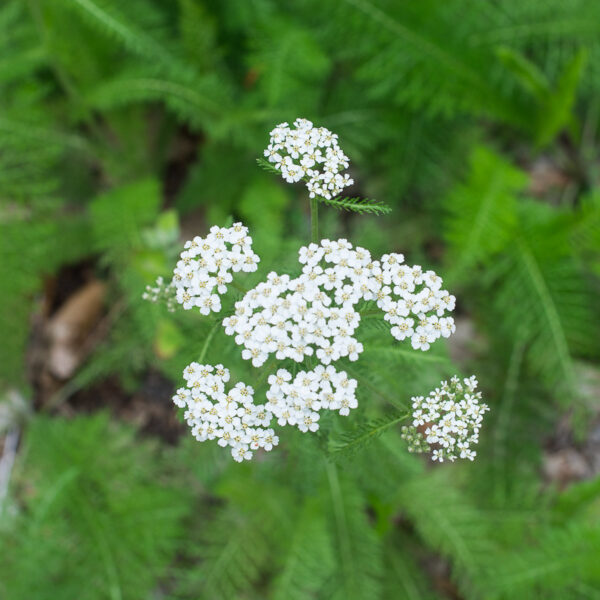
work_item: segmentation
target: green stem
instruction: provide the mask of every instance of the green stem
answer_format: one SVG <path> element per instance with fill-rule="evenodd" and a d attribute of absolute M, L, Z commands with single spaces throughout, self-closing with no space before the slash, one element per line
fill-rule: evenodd
<path fill-rule="evenodd" d="M 240 292 L 244 294 L 246 294 L 248 290 L 234 279 L 231 283 L 232 287 L 233 287 Z"/>
<path fill-rule="evenodd" d="M 310 199 L 311 223 L 311 241 L 318 244 L 320 240 L 319 241 L 318 214 L 318 198 L 314 197 Z"/>
<path fill-rule="evenodd" d="M 203 346 L 201 352 L 197 361 L 198 363 L 202 364 L 206 354 L 211 341 L 215 334 L 219 325 L 219 321 L 216 321 L 208 333 Z"/>

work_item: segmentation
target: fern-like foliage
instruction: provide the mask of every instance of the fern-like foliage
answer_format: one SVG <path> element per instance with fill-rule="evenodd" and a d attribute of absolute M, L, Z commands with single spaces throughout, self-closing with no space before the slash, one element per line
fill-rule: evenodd
<path fill-rule="evenodd" d="M 572 359 L 574 355 L 592 353 L 597 346 L 596 324 L 593 311 L 591 290 L 568 244 L 568 221 L 545 207 L 527 203 L 520 212 L 520 223 L 511 244 L 499 259 L 494 271 L 497 290 L 494 303 L 495 314 L 502 315 L 502 322 L 506 329 L 525 340 L 528 345 L 528 356 L 531 364 L 551 381 L 561 380 L 572 388 L 575 382 Z"/>
<path fill-rule="evenodd" d="M 0 348 L 0 387 L 9 384 L 21 384 L 25 376 L 23 360 L 30 326 L 30 316 L 34 306 L 34 300 L 42 285 L 44 276 L 52 275 L 63 264 L 74 261 L 86 255 L 88 250 L 89 230 L 88 225 L 84 219 L 60 217 L 56 219 L 50 217 L 33 221 L 22 221 L 18 219 L 0 226 L 0 320 L 3 342 Z"/>
<path fill-rule="evenodd" d="M 257 164 L 260 168 L 269 173 L 280 176 L 281 174 L 280 170 L 276 168 L 273 164 L 266 159 L 261 157 L 256 159 Z"/>
<path fill-rule="evenodd" d="M 335 545 L 339 568 L 330 592 L 332 599 L 355 599 L 368 600 L 380 597 L 381 588 L 382 562 L 381 545 L 373 529 L 369 526 L 364 508 L 364 502 L 359 491 L 352 482 L 340 475 L 337 466 L 330 462 L 327 467 L 327 476 L 331 498 L 331 518 L 336 541 Z"/>
<path fill-rule="evenodd" d="M 351 212 L 355 212 L 359 214 L 373 214 L 377 215 L 388 214 L 391 212 L 391 208 L 382 201 L 356 197 L 352 198 L 340 198 L 331 199 L 319 198 L 319 201 L 326 205 L 331 206 L 340 210 L 345 210 Z"/>
<path fill-rule="evenodd" d="M 345 434 L 339 441 L 333 441 L 330 450 L 330 457 L 334 460 L 340 460 L 351 457 L 354 454 L 362 449 L 390 429 L 407 419 L 409 415 L 405 413 L 399 414 L 390 414 L 383 418 L 372 421 L 364 422 L 354 430 Z"/>
<path fill-rule="evenodd" d="M 470 181 L 450 195 L 448 205 L 451 216 L 447 222 L 447 235 L 455 262 L 452 271 L 473 287 L 477 267 L 485 265 L 488 270 L 486 281 L 494 291 L 493 315 L 511 341 L 519 340 L 528 346 L 527 357 L 530 364 L 552 382 L 562 379 L 572 388 L 574 384 L 573 355 L 593 352 L 596 340 L 591 291 L 570 245 L 571 218 L 566 214 L 534 202 L 518 201 L 516 195 L 525 182 L 524 176 L 505 162 L 487 151 L 478 150 L 474 156 Z"/>
<path fill-rule="evenodd" d="M 273 600 L 302 600 L 317 596 L 320 590 L 324 588 L 333 575 L 336 563 L 331 534 L 324 511 L 323 501 L 308 499 L 298 517 L 295 530 L 292 535 L 285 552 L 281 570 L 273 582 Z"/>
<path fill-rule="evenodd" d="M 154 445 L 136 439 L 132 428 L 111 423 L 105 414 L 91 418 L 80 418 L 70 421 L 39 417 L 30 425 L 25 442 L 27 446 L 14 484 L 16 516 L 10 517 L 3 511 L 0 544 L 4 558 L 0 566 L 0 588 L 2 595 L 16 600 L 35 597 L 41 599 L 79 597 L 88 599 L 144 597 L 150 593 L 172 559 L 183 530 L 183 519 L 190 509 L 189 493 L 174 487 L 175 481 L 166 462 Z M 33 480 L 36 488 L 28 487 Z"/>
<path fill-rule="evenodd" d="M 462 185 L 455 186 L 445 201 L 448 216 L 445 225 L 445 235 L 449 248 L 450 279 L 469 279 L 473 269 L 503 247 L 510 238 L 511 228 L 517 220 L 517 195 L 523 188 L 527 181 L 525 175 L 497 154 L 484 147 L 474 149 L 470 162 L 470 172 L 467 181 Z"/>

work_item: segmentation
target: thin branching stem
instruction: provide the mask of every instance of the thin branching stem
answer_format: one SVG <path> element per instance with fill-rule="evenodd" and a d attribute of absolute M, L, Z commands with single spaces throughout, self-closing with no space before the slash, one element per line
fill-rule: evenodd
<path fill-rule="evenodd" d="M 311 241 L 318 244 L 320 240 L 319 239 L 318 213 L 318 198 L 314 197 L 310 199 L 311 221 Z"/>
<path fill-rule="evenodd" d="M 219 325 L 218 319 L 213 325 L 206 337 L 205 341 L 198 359 L 198 363 L 202 364 L 206 355 L 207 351 Z"/>

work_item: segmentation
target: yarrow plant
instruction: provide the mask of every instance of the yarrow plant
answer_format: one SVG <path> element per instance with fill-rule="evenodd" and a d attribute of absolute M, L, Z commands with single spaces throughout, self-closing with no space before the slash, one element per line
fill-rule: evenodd
<path fill-rule="evenodd" d="M 200 441 L 216 440 L 219 445 L 229 448 L 235 461 L 250 460 L 257 450 L 271 451 L 280 441 L 271 425 L 298 427 L 302 432 L 317 432 L 323 409 L 346 416 L 358 406 L 358 381 L 332 364 L 340 360 L 358 361 L 364 348 L 355 336 L 361 320 L 359 304 L 372 303 L 391 326 L 390 334 L 398 341 L 410 340 L 413 350 L 427 351 L 439 337 L 449 337 L 456 329 L 451 313 L 455 306 L 455 297 L 442 288 L 442 279 L 433 271 L 406 265 L 402 254 L 389 253 L 376 260 L 365 248 L 355 247 L 346 239 L 332 240 L 318 238 L 318 202 L 337 205 L 334 196 L 353 181 L 339 172 L 349 164 L 334 133 L 298 118 L 291 129 L 285 122 L 274 129 L 265 155 L 288 182 L 306 181 L 311 201 L 312 243 L 299 249 L 298 260 L 302 272 L 296 277 L 272 271 L 233 305 L 235 310 L 221 321 L 224 330 L 241 348 L 241 356 L 259 370 L 271 358 L 258 380 L 269 383 L 263 400 L 256 402 L 254 388 L 241 381 L 227 389 L 231 371 L 221 364 L 214 366 L 202 364 L 211 337 L 206 339 L 201 357 L 183 370 L 187 386 L 179 389 L 172 400 L 181 408 L 194 436 Z M 236 272 L 256 272 L 260 258 L 252 251 L 252 239 L 245 225 L 237 222 L 230 227 L 212 227 L 206 237 L 196 237 L 186 243 L 168 286 L 162 280 L 144 294 L 152 301 L 166 297 L 171 306 L 178 303 L 188 310 L 196 307 L 204 316 L 221 311 L 220 295 L 226 294 Z M 401 429 L 411 452 L 432 452 L 433 461 L 464 459 L 473 460 L 483 415 L 489 408 L 480 401 L 475 376 L 461 381 L 455 376 L 448 383 L 444 382 L 426 398 L 413 397 L 412 424 Z M 340 201 L 337 206 L 365 213 L 366 200 Z M 411 418 L 410 412 L 395 421 Z M 296 366 L 286 369 L 285 360 Z"/>

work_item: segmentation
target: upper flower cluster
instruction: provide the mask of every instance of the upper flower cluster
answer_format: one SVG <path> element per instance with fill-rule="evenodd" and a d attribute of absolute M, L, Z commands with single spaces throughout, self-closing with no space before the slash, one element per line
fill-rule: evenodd
<path fill-rule="evenodd" d="M 248 234 L 248 229 L 239 222 L 228 228 L 212 226 L 209 233 L 204 239 L 198 236 L 187 242 L 174 271 L 172 284 L 176 287 L 176 299 L 186 310 L 196 306 L 202 314 L 207 315 L 212 311 L 218 313 L 221 309 L 221 303 L 218 294 L 224 294 L 227 290 L 227 284 L 232 281 L 231 272 L 255 272 L 260 258 L 252 250 L 252 239 Z"/>
<path fill-rule="evenodd" d="M 402 427 L 402 437 L 409 442 L 409 451 L 418 452 L 428 452 L 434 446 L 432 459 L 442 462 L 446 459 L 453 461 L 459 458 L 475 459 L 476 452 L 469 447 L 477 443 L 484 413 L 489 410 L 487 405 L 479 402 L 482 396 L 480 392 L 476 392 L 478 383 L 474 375 L 461 381 L 455 376 L 448 382 L 442 382 L 440 387 L 432 391 L 426 399 L 421 396 L 412 398 L 412 426 Z"/>
<path fill-rule="evenodd" d="M 219 444 L 224 447 L 229 446 L 234 459 L 239 462 L 252 459 L 252 451 L 261 448 L 269 452 L 278 443 L 279 439 L 273 430 L 268 427 L 272 419 L 272 415 L 265 406 L 255 405 L 253 399 L 253 388 L 242 383 L 237 384 L 226 393 L 225 384 L 230 380 L 230 371 L 221 365 L 214 366 L 191 363 L 184 371 L 184 377 L 187 383 L 187 388 L 180 388 L 172 399 L 176 405 L 187 409 L 184 416 L 188 425 L 192 428 L 193 435 L 200 441 L 217 439 Z"/>
<path fill-rule="evenodd" d="M 319 427 L 318 422 L 320 409 L 338 410 L 340 415 L 348 415 L 350 409 L 356 408 L 358 404 L 355 394 L 357 383 L 356 379 L 349 379 L 344 371 L 338 372 L 331 366 L 325 367 L 320 365 L 311 371 L 299 371 L 293 379 L 291 374 L 286 369 L 280 369 L 274 374 L 269 376 L 268 381 L 270 387 L 266 395 L 268 400 L 266 407 L 278 420 L 279 425 L 295 425 L 302 431 L 316 431 Z"/>
<path fill-rule="evenodd" d="M 442 336 L 448 338 L 455 330 L 454 318 L 444 316 L 445 312 L 453 310 L 455 306 L 455 298 L 442 288 L 442 278 L 430 270 L 424 272 L 419 265 L 411 266 L 403 264 L 405 258 L 400 254 L 387 254 L 382 257 L 381 265 L 373 269 L 373 275 L 381 285 L 377 293 L 377 305 L 386 313 L 384 318 L 392 324 L 391 333 L 399 341 L 409 338 L 414 349 L 428 350 L 431 343 Z"/>
<path fill-rule="evenodd" d="M 294 183 L 304 179 L 311 198 L 317 196 L 330 199 L 336 196 L 345 188 L 353 184 L 353 180 L 346 174 L 341 174 L 342 170 L 349 167 L 349 160 L 338 145 L 337 136 L 324 127 L 317 128 L 308 120 L 299 118 L 294 121 L 293 128 L 285 122 L 278 125 L 270 133 L 270 142 L 263 154 L 281 173 L 286 182 Z"/>

